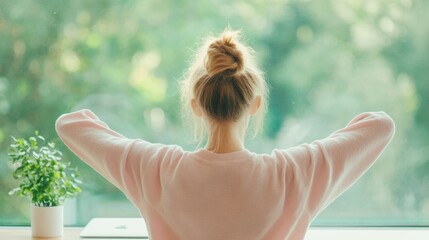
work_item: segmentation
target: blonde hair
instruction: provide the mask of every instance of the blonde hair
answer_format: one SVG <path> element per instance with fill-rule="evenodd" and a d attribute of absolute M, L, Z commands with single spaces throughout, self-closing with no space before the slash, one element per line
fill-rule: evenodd
<path fill-rule="evenodd" d="M 261 96 L 261 108 L 255 116 L 254 127 L 255 135 L 262 129 L 263 119 L 266 111 L 268 90 L 267 85 L 262 73 L 255 63 L 253 55 L 254 51 L 249 47 L 243 44 L 239 40 L 239 32 L 227 29 L 218 38 L 208 37 L 195 55 L 194 60 L 185 75 L 181 83 L 181 94 L 182 106 L 184 109 L 185 117 L 191 118 L 195 124 L 194 133 L 195 138 L 201 142 L 206 134 L 202 121 L 195 118 L 191 108 L 191 102 L 193 98 L 204 113 L 214 123 L 225 121 L 235 121 L 239 119 L 252 102 L 257 96 Z"/>

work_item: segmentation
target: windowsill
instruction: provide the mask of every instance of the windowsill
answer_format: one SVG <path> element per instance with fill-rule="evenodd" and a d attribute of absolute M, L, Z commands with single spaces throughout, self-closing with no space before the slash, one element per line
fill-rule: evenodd
<path fill-rule="evenodd" d="M 305 240 L 364 240 L 429 240 L 429 227 L 343 227 L 311 227 L 308 232 Z M 43 238 L 31 238 L 31 231 L 30 227 L 0 227 L 0 239 L 17 240 L 43 240 Z M 82 228 L 76 228 L 66 227 L 64 231 L 64 236 L 61 238 L 49 238 L 49 240 L 54 240 L 58 239 L 65 240 L 72 240 L 81 239 L 79 235 Z M 99 237 L 97 240 L 101 240 Z"/>
<path fill-rule="evenodd" d="M 350 240 L 408 240 L 429 240 L 429 227 L 311 227 L 307 233 L 305 240 L 341 240 L 345 239 Z"/>

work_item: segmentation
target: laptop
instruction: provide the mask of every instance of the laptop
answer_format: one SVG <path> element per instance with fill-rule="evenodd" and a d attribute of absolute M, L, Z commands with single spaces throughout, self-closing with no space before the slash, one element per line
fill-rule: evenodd
<path fill-rule="evenodd" d="M 112 239 L 110 238 L 123 239 L 148 239 L 149 236 L 144 219 L 142 218 L 93 218 L 85 227 L 81 232 L 80 235 L 81 238 L 105 238 Z"/>

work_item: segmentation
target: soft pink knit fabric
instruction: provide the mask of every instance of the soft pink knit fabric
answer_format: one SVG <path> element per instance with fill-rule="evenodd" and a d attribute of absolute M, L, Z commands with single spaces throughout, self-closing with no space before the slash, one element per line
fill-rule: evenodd
<path fill-rule="evenodd" d="M 60 116 L 56 123 L 57 132 L 66 145 L 79 157 L 122 191 L 139 209 L 147 224 L 151 239 L 181 240 L 207 240 L 290 239 L 294 240 L 303 239 L 306 231 L 313 218 L 351 185 L 369 168 L 382 152 L 394 134 L 394 122 L 383 112 L 364 113 L 354 118 L 346 127 L 335 132 L 325 139 L 287 149 L 274 149 L 271 154 L 256 154 L 246 150 L 232 153 L 218 154 L 202 149 L 195 152 L 184 151 L 181 147 L 172 145 L 153 144 L 139 139 L 129 139 L 112 130 L 93 113 L 87 109 Z"/>

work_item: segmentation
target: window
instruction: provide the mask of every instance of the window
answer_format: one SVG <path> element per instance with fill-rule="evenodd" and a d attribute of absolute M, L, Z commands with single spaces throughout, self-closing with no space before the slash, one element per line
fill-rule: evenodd
<path fill-rule="evenodd" d="M 194 150 L 194 144 L 183 140 L 186 130 L 182 125 L 178 103 L 177 81 L 181 76 L 198 40 L 210 33 L 219 33 L 228 25 L 235 29 L 242 29 L 246 40 L 255 50 L 271 87 L 269 110 L 263 135 L 247 141 L 248 149 L 257 152 L 270 152 L 274 147 L 284 148 L 323 137 L 343 126 L 356 114 L 363 111 L 384 110 L 395 119 L 397 130 L 394 140 L 374 166 L 352 187 L 321 214 L 313 224 L 318 226 L 429 225 L 429 108 L 428 57 L 429 25 L 423 24 L 429 5 L 427 1 L 399 0 L 347 1 L 311 0 L 188 1 L 39 1 L 23 0 L 19 2 L 5 0 L 0 3 L 0 213 L 0 225 L 29 225 L 29 200 L 6 195 L 17 183 L 12 180 L 7 158 L 10 136 L 25 137 L 37 130 L 43 135 L 60 143 L 54 129 L 54 123 L 59 114 L 80 108 L 90 108 L 114 129 L 127 136 L 144 138 L 148 141 L 182 145 L 186 150 Z M 66 201 L 66 225 L 84 225 L 91 217 L 114 216 L 138 216 L 138 212 L 117 189 L 84 164 L 62 145 L 65 158 L 79 167 L 84 184 L 82 193 L 77 199 Z"/>

